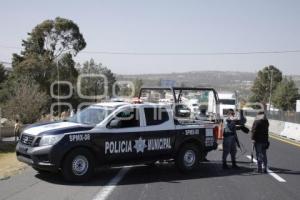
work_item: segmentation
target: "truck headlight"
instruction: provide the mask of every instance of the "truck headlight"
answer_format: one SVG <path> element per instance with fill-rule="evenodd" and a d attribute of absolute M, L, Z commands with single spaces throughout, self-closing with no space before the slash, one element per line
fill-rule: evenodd
<path fill-rule="evenodd" d="M 39 146 L 42 146 L 53 145 L 59 141 L 64 135 L 62 134 L 58 135 L 54 135 L 44 136 L 43 135 L 40 141 Z"/>

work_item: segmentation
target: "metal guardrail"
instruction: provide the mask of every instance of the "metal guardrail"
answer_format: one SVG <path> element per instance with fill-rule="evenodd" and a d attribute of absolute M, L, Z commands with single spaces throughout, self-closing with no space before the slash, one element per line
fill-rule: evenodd
<path fill-rule="evenodd" d="M 268 119 L 270 119 L 282 121 L 294 123 L 296 123 L 300 124 L 300 112 L 282 111 L 266 111 Z M 251 111 L 249 110 L 244 112 L 245 116 L 254 117 L 256 116 L 257 112 L 258 111 Z"/>

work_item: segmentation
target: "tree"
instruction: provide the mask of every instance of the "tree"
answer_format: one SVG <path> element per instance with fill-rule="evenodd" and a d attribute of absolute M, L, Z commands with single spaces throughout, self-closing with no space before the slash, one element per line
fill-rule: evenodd
<path fill-rule="evenodd" d="M 261 70 L 258 73 L 251 90 L 253 94 L 251 98 L 251 101 L 256 102 L 260 102 L 265 104 L 269 101 L 270 93 L 272 95 L 278 84 L 281 82 L 282 78 L 282 72 L 274 66 L 270 65 L 270 66 L 265 67 Z"/>
<path fill-rule="evenodd" d="M 27 56 L 22 58 L 22 62 L 18 63 L 18 65 L 13 66 L 13 72 L 11 78 L 18 77 L 29 77 L 33 80 L 39 85 L 41 89 L 47 91 L 48 94 L 50 94 L 50 86 L 53 79 L 53 74 L 57 73 L 56 72 L 56 65 L 47 58 L 42 55 L 34 54 L 28 54 Z"/>
<path fill-rule="evenodd" d="M 52 77 L 49 79 L 51 83 L 55 82 L 56 81 L 68 81 L 72 84 L 73 88 L 76 86 L 77 80 L 79 73 L 77 69 L 75 67 L 75 63 L 72 57 L 73 56 L 68 53 L 66 54 L 65 54 L 61 57 L 59 62 L 57 63 L 56 70 L 52 72 Z M 60 85 L 60 95 L 65 95 L 69 94 L 69 87 L 63 87 L 67 85 Z M 59 85 L 55 85 L 54 90 L 55 94 L 57 94 L 57 86 Z"/>
<path fill-rule="evenodd" d="M 90 76 L 82 79 L 81 88 L 82 93 L 85 95 L 91 96 L 102 95 L 104 94 L 104 87 L 105 87 L 104 83 L 104 79 L 101 77 L 92 77 L 95 75 L 101 75 L 105 76 L 107 81 L 107 85 L 108 97 L 111 97 L 112 95 L 113 86 L 116 81 L 116 77 L 115 76 L 111 71 L 111 70 L 104 66 L 100 63 L 96 64 L 92 58 L 91 60 L 84 63 L 82 68 L 80 69 L 80 73 L 83 74 L 88 75 Z"/>
<path fill-rule="evenodd" d="M 8 101 L 4 104 L 3 111 L 5 117 L 11 119 L 20 118 L 21 122 L 26 124 L 31 123 L 37 122 L 35 121 L 40 118 L 42 111 L 46 104 L 48 99 L 46 93 L 40 91 L 38 85 L 33 82 L 29 77 L 25 78 L 23 77 L 22 79 L 18 80 L 10 93 L 8 97 Z"/>
<path fill-rule="evenodd" d="M 4 82 L 7 78 L 7 73 L 5 69 L 3 64 L 0 63 L 0 84 Z"/>
<path fill-rule="evenodd" d="M 82 35 L 79 30 L 79 27 L 73 21 L 58 17 L 53 20 L 46 20 L 39 24 L 29 33 L 27 39 L 22 41 L 22 45 L 25 49 L 19 54 L 13 54 L 12 62 L 14 77 L 18 77 L 22 76 L 31 77 L 35 82 L 39 84 L 41 90 L 46 91 L 50 95 L 50 86 L 53 82 L 58 80 L 58 71 L 59 73 L 59 80 L 69 81 L 75 84 L 78 74 L 78 72 L 75 67 L 75 63 L 73 57 L 87 45 Z"/>
<path fill-rule="evenodd" d="M 296 100 L 300 98 L 299 97 L 298 89 L 296 86 L 294 81 L 290 78 L 289 79 L 285 77 L 278 85 L 275 91 L 274 90 L 273 102 L 276 107 L 282 110 L 287 111 L 291 111 L 295 110 L 296 106 Z"/>
<path fill-rule="evenodd" d="M 133 97 L 138 97 L 139 95 L 140 89 L 142 88 L 143 84 L 144 84 L 142 79 L 139 79 L 137 78 L 132 81 L 133 87 L 128 84 L 129 85 L 123 85 L 123 86 L 116 89 L 119 89 L 119 94 L 118 94 L 119 96 L 130 97 L 133 93 Z"/>
<path fill-rule="evenodd" d="M 66 96 L 72 92 L 73 90 L 73 94 L 70 98 L 66 99 L 61 99 L 60 102 L 62 102 L 71 103 L 73 107 L 77 107 L 80 102 L 80 100 L 76 93 L 76 86 L 77 80 L 79 73 L 75 66 L 75 63 L 73 59 L 72 60 L 72 55 L 68 53 L 66 53 L 61 56 L 59 61 L 55 67 L 56 70 L 53 71 L 52 74 L 51 78 L 49 78 L 49 85 L 55 82 L 60 81 L 68 81 L 71 83 L 72 87 L 70 89 L 70 86 L 65 84 L 55 84 L 53 88 L 53 92 L 57 97 L 58 93 L 61 96 Z M 53 99 L 53 101 L 57 101 L 57 99 Z M 64 110 L 63 107 L 62 110 Z"/>
<path fill-rule="evenodd" d="M 135 79 L 134 82 L 134 87 L 135 91 L 134 95 L 135 97 L 139 96 L 140 89 L 142 88 L 143 84 L 144 84 L 142 79 Z"/>
<path fill-rule="evenodd" d="M 33 29 L 31 33 L 28 33 L 29 37 L 25 40 L 22 41 L 22 46 L 24 47 L 24 51 L 21 52 L 21 55 L 26 57 L 27 55 L 34 54 L 43 55 L 47 55 L 50 60 L 53 61 L 60 56 L 65 53 L 70 53 L 75 56 L 78 52 L 85 48 L 86 44 L 82 34 L 80 32 L 78 25 L 71 20 L 66 19 L 58 17 L 53 20 L 46 20 L 39 24 Z M 15 56 L 15 61 L 23 59 L 18 56 Z"/>

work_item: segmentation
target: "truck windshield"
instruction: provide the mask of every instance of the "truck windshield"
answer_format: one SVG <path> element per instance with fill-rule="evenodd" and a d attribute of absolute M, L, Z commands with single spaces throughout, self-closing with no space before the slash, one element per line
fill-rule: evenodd
<path fill-rule="evenodd" d="M 90 125 L 94 125 L 98 124 L 104 120 L 115 108 L 109 107 L 91 106 L 89 107 L 84 109 L 80 111 L 75 115 L 72 117 L 70 117 L 68 121 L 78 123 L 86 124 Z"/>
<path fill-rule="evenodd" d="M 219 99 L 220 104 L 233 105 L 237 104 L 236 103 L 234 99 Z"/>

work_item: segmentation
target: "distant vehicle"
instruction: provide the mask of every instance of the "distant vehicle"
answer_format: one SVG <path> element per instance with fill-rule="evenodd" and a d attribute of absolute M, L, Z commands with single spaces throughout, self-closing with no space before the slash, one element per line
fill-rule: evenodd
<path fill-rule="evenodd" d="M 219 92 L 218 94 L 220 103 L 220 116 L 223 117 L 227 116 L 228 110 L 231 109 L 236 110 L 237 108 L 237 101 L 236 94 L 234 93 L 226 92 L 228 93 L 223 92 Z"/>
<path fill-rule="evenodd" d="M 181 117 L 186 118 L 190 117 L 191 113 L 191 109 L 185 105 L 183 104 L 178 104 L 180 105 L 176 105 L 175 108 L 175 114 L 177 117 Z"/>

